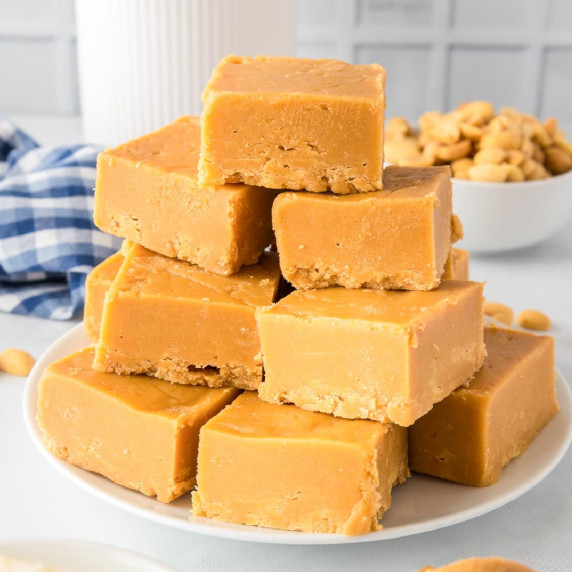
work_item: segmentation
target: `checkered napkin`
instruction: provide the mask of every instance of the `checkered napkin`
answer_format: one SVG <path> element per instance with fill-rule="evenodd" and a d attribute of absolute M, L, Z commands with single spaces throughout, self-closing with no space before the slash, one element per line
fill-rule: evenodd
<path fill-rule="evenodd" d="M 82 308 L 85 296 L 85 278 L 92 268 L 119 248 L 120 241 L 97 230 L 93 223 L 93 190 L 95 182 L 97 147 L 89 145 L 79 145 L 55 147 L 41 147 L 6 118 L 0 115 L 0 311 L 61 320 L 69 319 Z"/>

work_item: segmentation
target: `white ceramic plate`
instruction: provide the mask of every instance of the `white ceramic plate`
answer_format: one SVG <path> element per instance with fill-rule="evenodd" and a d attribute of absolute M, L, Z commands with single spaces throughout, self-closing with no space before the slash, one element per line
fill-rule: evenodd
<path fill-rule="evenodd" d="M 35 540 L 33 541 L 21 541 L 9 543 L 0 543 L 0 554 L 16 559 L 42 563 L 47 565 L 80 572 L 175 572 L 173 569 L 133 552 L 102 544 L 84 541 L 68 540 Z"/>
<path fill-rule="evenodd" d="M 392 506 L 383 519 L 383 530 L 360 536 L 292 532 L 223 523 L 190 515 L 191 502 L 188 494 L 168 505 L 115 484 L 102 476 L 79 469 L 51 455 L 43 446 L 41 432 L 36 424 L 38 380 L 44 368 L 51 362 L 61 358 L 89 344 L 81 323 L 56 341 L 37 362 L 27 382 L 24 405 L 24 415 L 30 435 L 47 460 L 65 476 L 90 493 L 111 504 L 135 515 L 175 528 L 218 537 L 258 542 L 289 544 L 332 544 L 361 542 L 390 539 L 429 531 L 456 524 L 477 517 L 504 505 L 525 493 L 547 476 L 564 455 L 572 438 L 572 394 L 561 374 L 557 373 L 557 394 L 561 410 L 525 452 L 506 467 L 499 482 L 489 487 L 473 488 L 415 474 L 404 484 L 394 488 L 392 495 Z"/>

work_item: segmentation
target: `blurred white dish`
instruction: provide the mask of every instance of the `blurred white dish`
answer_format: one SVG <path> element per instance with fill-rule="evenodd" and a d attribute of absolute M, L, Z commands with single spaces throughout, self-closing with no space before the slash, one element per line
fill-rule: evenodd
<path fill-rule="evenodd" d="M 61 540 L 48 539 L 42 540 L 21 541 L 8 543 L 0 543 L 0 554 L 16 559 L 42 563 L 49 566 L 61 568 L 74 572 L 175 572 L 173 569 L 133 552 L 102 544 L 75 540 Z"/>
<path fill-rule="evenodd" d="M 465 237 L 458 245 L 474 253 L 498 252 L 526 247 L 543 241 L 562 229 L 571 218 L 572 212 L 572 171 L 565 174 L 538 181 L 495 183 L 453 179 L 453 210 L 460 218 L 464 228 Z"/>
<path fill-rule="evenodd" d="M 561 374 L 556 374 L 557 394 L 560 410 L 554 419 L 547 425 L 524 453 L 505 467 L 498 483 L 487 487 L 469 487 L 426 476 L 415 474 L 403 484 L 395 487 L 392 492 L 392 506 L 383 519 L 383 529 L 366 535 L 350 536 L 286 531 L 227 523 L 191 515 L 191 500 L 188 494 L 171 503 L 166 504 L 116 484 L 102 476 L 80 469 L 52 455 L 43 445 L 41 432 L 36 422 L 38 381 L 44 369 L 48 364 L 90 344 L 82 323 L 57 340 L 40 358 L 29 376 L 24 397 L 24 417 L 30 436 L 46 459 L 67 478 L 91 494 L 125 511 L 161 524 L 191 532 L 229 539 L 281 544 L 303 544 L 307 545 L 352 543 L 391 539 L 430 531 L 460 523 L 487 513 L 508 503 L 525 493 L 547 476 L 563 457 L 572 439 L 572 394 Z"/>

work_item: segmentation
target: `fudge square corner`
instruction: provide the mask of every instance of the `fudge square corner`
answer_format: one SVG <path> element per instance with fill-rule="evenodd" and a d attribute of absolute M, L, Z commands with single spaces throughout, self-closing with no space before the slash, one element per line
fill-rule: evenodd
<path fill-rule="evenodd" d="M 259 388 L 259 397 L 269 403 L 292 403 L 302 408 L 352 419 L 362 418 L 408 426 L 461 385 L 467 382 L 481 366 L 486 353 L 483 338 L 483 283 L 447 280 L 439 288 L 429 291 L 352 290 L 338 287 L 294 292 L 273 305 L 258 309 L 257 318 L 262 347 L 265 377 Z"/>
<path fill-rule="evenodd" d="M 339 61 L 258 56 L 253 58 L 230 55 L 222 59 L 215 69 L 203 93 L 204 110 L 201 116 L 202 139 L 199 166 L 199 182 L 201 186 L 240 182 L 276 189 L 306 190 L 316 192 L 330 191 L 341 194 L 380 190 L 382 186 L 383 146 L 383 128 L 385 104 L 385 70 L 377 64 L 354 65 Z"/>

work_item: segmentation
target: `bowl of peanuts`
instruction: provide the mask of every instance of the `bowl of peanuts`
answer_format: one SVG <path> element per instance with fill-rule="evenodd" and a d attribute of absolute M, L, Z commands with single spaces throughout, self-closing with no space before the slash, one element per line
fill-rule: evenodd
<path fill-rule="evenodd" d="M 496 113 L 492 104 L 486 101 L 474 101 L 465 103 L 448 113 L 433 111 L 422 114 L 415 128 L 403 117 L 392 117 L 386 128 L 385 158 L 389 163 L 404 166 L 450 165 L 453 177 L 453 196 L 454 210 L 465 228 L 462 246 L 475 253 L 491 253 L 527 247 L 542 242 L 558 232 L 570 221 L 572 214 L 572 146 L 553 117 L 543 122 L 533 116 L 508 107 L 502 108 Z"/>

